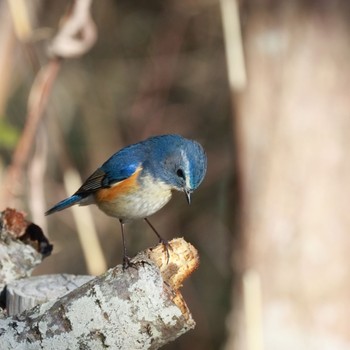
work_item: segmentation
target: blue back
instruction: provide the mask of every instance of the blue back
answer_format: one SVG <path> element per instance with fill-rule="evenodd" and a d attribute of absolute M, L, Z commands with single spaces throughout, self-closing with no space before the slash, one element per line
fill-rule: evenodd
<path fill-rule="evenodd" d="M 184 138 L 181 136 L 173 134 L 174 135 L 162 135 L 149 138 L 143 141 L 126 147 L 117 152 L 104 163 L 100 168 L 105 172 L 106 177 L 102 183 L 104 187 L 127 178 L 133 174 L 140 165 L 144 168 L 154 177 L 169 182 L 169 173 L 158 171 L 167 157 L 174 155 L 180 155 L 180 151 L 185 152 L 189 162 L 191 178 L 190 181 L 193 189 L 197 188 L 204 176 L 206 171 L 206 157 L 203 148 L 197 142 Z"/>

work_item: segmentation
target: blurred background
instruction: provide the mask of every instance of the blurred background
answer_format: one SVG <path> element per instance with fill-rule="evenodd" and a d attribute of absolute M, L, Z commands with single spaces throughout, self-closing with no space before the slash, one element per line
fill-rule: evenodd
<path fill-rule="evenodd" d="M 350 349 L 350 297 L 349 239 L 350 217 L 348 213 L 350 166 L 349 140 L 350 130 L 350 4 L 346 1 L 231 0 L 175 1 L 47 1 L 2 0 L 0 4 L 0 174 L 1 210 L 9 206 L 26 211 L 29 219 L 41 226 L 54 246 L 54 253 L 36 269 L 35 274 L 71 273 L 76 274 L 98 274 L 121 262 L 122 253 L 119 222 L 94 208 L 77 208 L 46 217 L 42 214 L 56 202 L 73 193 L 86 178 L 113 153 L 124 146 L 156 134 L 178 133 L 201 142 L 208 155 L 208 172 L 205 180 L 193 196 L 193 203 L 189 207 L 181 193 L 150 220 L 165 238 L 183 236 L 199 250 L 201 265 L 185 284 L 183 294 L 197 324 L 196 328 L 165 347 L 169 349 L 245 349 L 249 350 L 276 349 Z M 157 239 L 143 221 L 127 225 L 127 244 L 130 255 L 155 244 Z"/>

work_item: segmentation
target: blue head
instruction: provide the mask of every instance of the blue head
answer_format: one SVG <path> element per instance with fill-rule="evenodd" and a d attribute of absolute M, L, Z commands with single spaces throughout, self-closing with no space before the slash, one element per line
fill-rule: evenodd
<path fill-rule="evenodd" d="M 178 135 L 164 135 L 149 139 L 150 145 L 155 156 L 149 164 L 152 174 L 176 190 L 182 191 L 186 194 L 188 202 L 190 202 L 190 195 L 202 182 L 206 173 L 207 165 L 207 158 L 203 148 L 198 142 L 184 138 Z"/>

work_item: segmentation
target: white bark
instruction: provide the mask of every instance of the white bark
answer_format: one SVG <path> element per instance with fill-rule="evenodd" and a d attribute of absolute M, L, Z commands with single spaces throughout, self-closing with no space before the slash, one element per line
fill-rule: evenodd
<path fill-rule="evenodd" d="M 125 271 L 119 266 L 109 270 L 103 275 L 94 279 L 59 299 L 38 306 L 26 312 L 19 315 L 0 320 L 0 337 L 1 349 L 104 349 L 108 346 L 112 349 L 157 349 L 195 326 L 195 323 L 178 289 L 184 280 L 198 265 L 198 256 L 196 250 L 182 239 L 176 239 L 171 242 L 170 258 L 168 264 L 162 245 L 156 247 L 139 254 L 133 261 L 138 265 L 129 268 Z"/>
<path fill-rule="evenodd" d="M 24 243 L 18 240 L 2 241 L 4 240 L 0 239 L 0 261 L 1 265 L 0 272 L 0 290 L 2 290 L 7 283 L 16 279 L 25 277 L 30 276 L 34 267 L 41 263 L 42 259 L 42 255 L 35 250 L 32 246 L 24 244 Z"/>
<path fill-rule="evenodd" d="M 9 282 L 22 278 L 30 276 L 34 268 L 41 263 L 42 259 L 51 252 L 52 247 L 44 236 L 39 227 L 31 223 L 26 220 L 24 214 L 13 209 L 8 208 L 0 213 L 0 292 Z"/>

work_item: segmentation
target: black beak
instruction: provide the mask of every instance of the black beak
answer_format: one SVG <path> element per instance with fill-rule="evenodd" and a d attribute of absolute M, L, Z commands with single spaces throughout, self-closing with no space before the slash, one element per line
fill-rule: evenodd
<path fill-rule="evenodd" d="M 188 204 L 191 204 L 191 193 L 193 192 L 187 189 L 185 189 L 184 192 L 185 193 Z"/>

